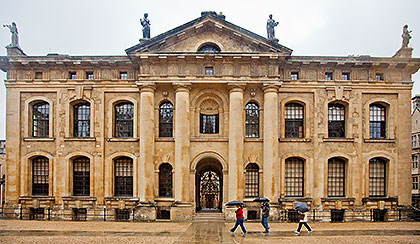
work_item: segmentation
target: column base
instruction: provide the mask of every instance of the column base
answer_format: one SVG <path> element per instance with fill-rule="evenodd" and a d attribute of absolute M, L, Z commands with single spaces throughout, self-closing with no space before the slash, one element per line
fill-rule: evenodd
<path fill-rule="evenodd" d="M 190 202 L 175 202 L 171 207 L 171 213 L 170 213 L 172 222 L 173 221 L 191 221 L 193 216 L 194 212 L 193 204 Z"/>
<path fill-rule="evenodd" d="M 156 219 L 157 213 L 156 208 L 157 210 L 156 204 L 153 202 L 141 202 L 135 207 L 134 214 L 134 221 L 155 221 Z"/>

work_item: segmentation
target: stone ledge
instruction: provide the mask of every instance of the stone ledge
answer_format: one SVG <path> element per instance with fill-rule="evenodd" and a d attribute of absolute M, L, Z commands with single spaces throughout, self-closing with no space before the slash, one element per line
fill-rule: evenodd
<path fill-rule="evenodd" d="M 354 138 L 323 138 L 323 140 L 322 138 L 323 142 L 349 142 L 353 143 L 354 142 Z"/>
<path fill-rule="evenodd" d="M 138 142 L 139 140 L 139 138 L 106 138 L 106 141 L 109 142 Z"/>
<path fill-rule="evenodd" d="M 202 141 L 207 142 L 228 142 L 229 140 L 229 138 L 223 137 L 217 137 L 207 138 L 197 137 L 193 137 L 189 140 L 192 142 L 204 142 Z"/>
<path fill-rule="evenodd" d="M 325 198 L 321 198 L 322 203 L 323 202 L 332 201 L 353 201 L 354 203 L 355 199 L 355 198 L 339 197 L 329 197 Z"/>
<path fill-rule="evenodd" d="M 88 137 L 84 138 L 80 137 L 66 137 L 65 136 L 64 141 L 96 141 L 96 138 L 94 137 Z"/>
<path fill-rule="evenodd" d="M 364 142 L 367 143 L 394 143 L 397 141 L 394 139 L 364 139 Z"/>
<path fill-rule="evenodd" d="M 175 140 L 175 138 L 171 137 L 161 138 L 163 137 L 157 137 L 156 139 L 155 137 L 155 142 L 174 142 Z"/>
<path fill-rule="evenodd" d="M 244 138 L 244 142 L 263 142 L 263 139 L 261 138 Z"/>
<path fill-rule="evenodd" d="M 41 138 L 29 137 L 27 138 L 23 138 L 23 141 L 28 142 L 51 142 L 55 141 L 55 137 L 51 138 Z"/>
<path fill-rule="evenodd" d="M 398 198 L 396 197 L 364 197 L 363 199 L 362 197 L 362 202 L 376 201 L 394 202 L 398 202 Z"/>
<path fill-rule="evenodd" d="M 279 140 L 278 138 L 279 142 L 310 142 L 313 140 L 310 138 L 279 138 Z"/>

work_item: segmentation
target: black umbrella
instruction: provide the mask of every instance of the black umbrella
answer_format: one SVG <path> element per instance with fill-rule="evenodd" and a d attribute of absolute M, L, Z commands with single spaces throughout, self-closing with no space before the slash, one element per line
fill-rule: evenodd
<path fill-rule="evenodd" d="M 253 200 L 255 202 L 267 202 L 271 201 L 267 198 L 263 197 L 258 197 Z"/>
<path fill-rule="evenodd" d="M 228 202 L 224 205 L 229 206 L 243 205 L 243 202 L 241 201 L 232 201 Z"/>
<path fill-rule="evenodd" d="M 295 204 L 294 202 L 294 208 L 300 212 L 308 212 L 309 210 L 308 206 L 304 203 L 300 202 L 296 202 Z"/>

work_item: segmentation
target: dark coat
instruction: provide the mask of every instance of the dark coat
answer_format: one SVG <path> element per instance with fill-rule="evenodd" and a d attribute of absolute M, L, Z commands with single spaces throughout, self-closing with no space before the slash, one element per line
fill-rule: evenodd
<path fill-rule="evenodd" d="M 262 208 L 262 217 L 267 218 L 265 217 L 269 217 L 270 208 L 268 202 L 264 202 L 261 208 Z"/>

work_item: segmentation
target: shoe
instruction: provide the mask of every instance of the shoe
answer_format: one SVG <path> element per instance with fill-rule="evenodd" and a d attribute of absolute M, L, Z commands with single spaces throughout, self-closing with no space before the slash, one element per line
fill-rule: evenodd
<path fill-rule="evenodd" d="M 311 235 L 313 231 L 308 231 L 308 235 Z"/>
<path fill-rule="evenodd" d="M 263 233 L 269 233 L 269 231 L 263 231 Z"/>
<path fill-rule="evenodd" d="M 245 237 L 247 233 L 245 232 L 244 234 L 244 231 L 241 235 L 244 237 Z"/>
<path fill-rule="evenodd" d="M 300 232 L 296 231 L 293 232 L 297 235 L 300 235 Z"/>

